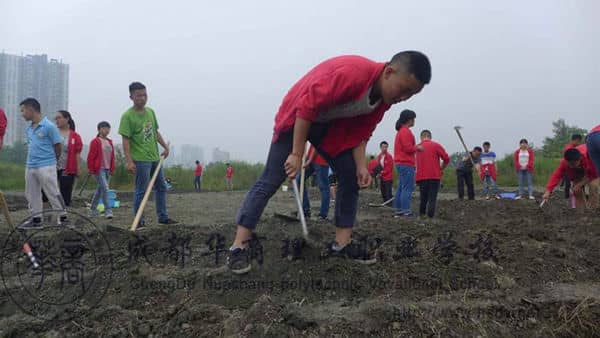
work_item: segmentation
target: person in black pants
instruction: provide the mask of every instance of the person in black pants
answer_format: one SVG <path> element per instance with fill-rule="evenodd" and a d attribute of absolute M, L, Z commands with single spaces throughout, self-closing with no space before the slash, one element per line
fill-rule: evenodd
<path fill-rule="evenodd" d="M 458 198 L 462 200 L 464 197 L 464 187 L 466 183 L 467 188 L 468 200 L 475 200 L 475 194 L 473 180 L 473 162 L 479 171 L 480 156 L 482 151 L 482 147 L 476 146 L 469 154 L 469 156 L 464 156 L 461 161 L 458 162 L 456 171 L 457 177 Z"/>
<path fill-rule="evenodd" d="M 437 196 L 440 189 L 440 183 L 443 171 L 449 163 L 450 159 L 446 151 L 441 144 L 431 140 L 432 136 L 430 130 L 423 130 L 420 135 L 422 151 L 416 154 L 416 181 L 420 188 L 420 200 L 419 215 L 422 217 L 427 214 L 431 219 L 435 214 Z M 443 164 L 440 166 L 441 161 Z"/>
<path fill-rule="evenodd" d="M 569 149 L 575 148 L 583 143 L 583 136 L 580 134 L 573 134 L 571 138 L 571 142 L 565 145 L 564 149 L 563 150 L 563 155 Z M 565 199 L 569 199 L 570 197 L 571 181 L 570 179 L 566 174 L 563 179 L 564 189 L 564 193 Z"/>
<path fill-rule="evenodd" d="M 388 151 L 388 144 L 385 140 L 380 143 L 380 148 L 381 152 L 377 157 L 377 161 L 382 170 L 379 172 L 380 180 L 380 185 L 382 198 L 384 203 L 388 201 L 393 198 L 392 192 L 394 160 L 392 156 Z"/>

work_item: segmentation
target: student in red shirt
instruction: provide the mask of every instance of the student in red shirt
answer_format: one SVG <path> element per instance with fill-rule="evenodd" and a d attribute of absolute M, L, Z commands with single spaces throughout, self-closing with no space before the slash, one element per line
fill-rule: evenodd
<path fill-rule="evenodd" d="M 563 150 L 563 155 L 569 149 L 575 148 L 583 143 L 583 136 L 580 134 L 573 134 L 570 142 L 566 144 Z M 568 177 L 569 176 L 564 176 L 561 186 L 564 185 L 565 193 L 565 199 L 569 199 L 570 195 L 570 191 L 571 183 Z"/>
<path fill-rule="evenodd" d="M 534 152 L 528 145 L 528 141 L 525 139 L 521 139 L 519 143 L 519 149 L 516 150 L 514 154 L 514 161 L 515 169 L 517 172 L 519 180 L 519 191 L 518 196 L 514 199 L 521 199 L 523 195 L 524 186 L 527 181 L 528 188 L 529 199 L 534 200 L 535 198 L 533 195 L 533 187 L 534 157 Z"/>
<path fill-rule="evenodd" d="M 377 179 L 382 169 L 379 163 L 375 157 L 376 156 L 371 155 L 370 158 L 368 165 L 368 170 L 371 176 L 371 182 L 370 189 L 378 189 L 379 187 L 378 181 Z"/>
<path fill-rule="evenodd" d="M 3 145 L 3 138 L 5 134 L 7 126 L 7 119 L 4 111 L 1 107 L 0 109 L 0 150 L 2 149 Z"/>
<path fill-rule="evenodd" d="M 380 153 L 377 158 L 378 163 L 382 169 L 380 173 L 381 183 L 380 181 L 381 192 L 383 203 L 393 198 L 392 192 L 393 178 L 393 172 L 394 160 L 392 156 L 388 151 L 388 144 L 385 140 L 380 143 Z"/>
<path fill-rule="evenodd" d="M 366 163 L 366 145 L 373 131 L 391 105 L 408 99 L 421 91 L 424 86 L 430 82 L 431 68 L 428 58 L 420 52 L 408 51 L 396 54 L 388 63 L 380 63 L 358 56 L 341 56 L 324 61 L 308 72 L 287 93 L 275 118 L 274 134 L 265 169 L 258 180 L 247 195 L 237 218 L 237 233 L 229 253 L 228 264 L 233 273 L 245 273 L 251 269 L 247 247 L 248 241 L 268 201 L 286 179 L 294 179 L 300 170 L 305 145 L 308 140 L 327 161 L 335 173 L 338 181 L 336 204 L 333 222 L 336 227 L 335 241 L 328 248 L 328 254 L 335 256 L 348 256 L 366 263 L 373 263 L 377 260 L 366 254 L 364 249 L 360 250 L 360 245 L 351 243 L 352 228 L 356 220 L 359 188 L 367 188 L 370 184 L 371 178 Z"/>
<path fill-rule="evenodd" d="M 203 168 L 199 161 L 197 160 L 194 162 L 196 163 L 196 167 L 194 173 L 195 178 L 194 181 L 195 190 L 198 192 L 202 191 L 201 190 L 201 180 Z"/>
<path fill-rule="evenodd" d="M 597 172 L 600 172 L 600 125 L 595 126 L 586 137 L 586 143 L 588 152 L 588 156 L 594 165 Z"/>
<path fill-rule="evenodd" d="M 112 207 L 108 196 L 110 177 L 114 174 L 115 166 L 115 153 L 112 141 L 108 136 L 109 135 L 111 126 L 108 122 L 102 121 L 97 126 L 98 132 L 97 137 L 92 140 L 90 144 L 87 160 L 88 172 L 96 178 L 97 184 L 97 188 L 91 203 L 89 217 L 98 217 L 97 206 L 101 200 L 105 208 L 105 217 L 109 219 L 113 219 Z"/>
<path fill-rule="evenodd" d="M 586 144 L 582 144 L 574 148 L 568 149 L 565 153 L 558 166 L 549 179 L 543 199 L 547 201 L 554 189 L 560 182 L 563 177 L 567 175 L 573 184 L 572 190 L 576 200 L 576 208 L 586 208 L 585 193 L 585 186 L 589 185 L 589 207 L 594 208 L 598 208 L 598 174 L 592 160 L 588 155 Z"/>
<path fill-rule="evenodd" d="M 233 178 L 234 170 L 230 163 L 226 163 L 227 166 L 226 171 L 225 179 L 226 183 L 226 189 L 230 191 L 234 190 L 233 189 Z"/>
<path fill-rule="evenodd" d="M 71 206 L 72 192 L 74 185 L 75 179 L 80 176 L 81 159 L 80 157 L 83 147 L 81 136 L 75 130 L 75 123 L 70 113 L 64 110 L 59 110 L 55 115 L 55 122 L 62 138 L 62 144 L 61 153 L 57 162 L 57 180 L 63 200 L 66 206 Z M 49 201 L 46 195 L 42 190 L 43 203 Z"/>
<path fill-rule="evenodd" d="M 421 152 L 417 152 L 416 159 L 416 181 L 420 189 L 420 202 L 419 213 L 422 218 L 426 213 L 431 219 L 435 214 L 437 195 L 440 188 L 440 184 L 443 170 L 448 166 L 450 159 L 443 146 L 438 143 L 431 140 L 432 136 L 430 130 L 423 130 L 420 135 L 420 145 L 423 149 Z"/>
<path fill-rule="evenodd" d="M 410 204 L 415 185 L 415 154 L 419 151 L 423 150 L 422 146 L 416 144 L 415 138 L 410 129 L 415 125 L 416 113 L 410 110 L 403 110 L 396 124 L 397 135 L 396 133 L 394 152 L 394 160 L 398 173 L 399 181 L 394 203 L 396 211 L 395 217 L 399 217 L 414 218 Z"/>

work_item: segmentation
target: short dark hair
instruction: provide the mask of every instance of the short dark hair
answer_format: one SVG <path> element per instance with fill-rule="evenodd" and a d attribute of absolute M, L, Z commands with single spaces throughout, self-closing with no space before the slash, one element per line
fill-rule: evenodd
<path fill-rule="evenodd" d="M 385 144 L 386 145 L 390 146 L 389 145 L 387 141 L 383 141 L 381 142 L 380 143 L 380 147 Z"/>
<path fill-rule="evenodd" d="M 37 112 L 41 112 L 41 107 L 39 101 L 34 98 L 30 98 L 32 97 L 28 98 L 27 98 L 20 102 L 19 106 L 24 106 L 32 108 L 33 110 Z"/>
<path fill-rule="evenodd" d="M 426 130 L 421 131 L 420 136 L 422 137 L 426 136 L 424 137 L 432 138 L 432 136 L 431 131 L 424 129 Z"/>
<path fill-rule="evenodd" d="M 370 159 L 374 159 L 375 158 L 373 154 L 372 156 L 371 154 Z"/>
<path fill-rule="evenodd" d="M 403 51 L 393 56 L 389 64 L 395 64 L 401 66 L 407 72 L 414 75 L 416 79 L 420 81 L 423 84 L 429 84 L 431 79 L 431 65 L 429 60 L 427 56 L 421 52 L 415 51 Z"/>
<path fill-rule="evenodd" d="M 141 90 L 146 89 L 146 86 L 140 82 L 132 82 L 129 86 L 129 90 L 130 94 L 134 94 L 132 93 L 137 90 Z"/>
<path fill-rule="evenodd" d="M 581 154 L 579 150 L 575 148 L 572 148 L 565 151 L 564 155 L 564 159 L 569 162 L 574 161 L 580 160 L 581 158 Z"/>
<path fill-rule="evenodd" d="M 528 144 L 528 143 L 527 139 L 524 138 L 520 140 L 519 143 L 520 144 L 524 144 L 522 143 Z"/>
<path fill-rule="evenodd" d="M 477 146 L 475 146 L 473 150 L 474 151 L 484 152 L 483 151 L 483 149 L 481 147 Z"/>
<path fill-rule="evenodd" d="M 583 136 L 580 134 L 573 134 L 571 138 L 571 141 L 577 141 L 575 140 L 581 141 L 583 140 Z"/>
<path fill-rule="evenodd" d="M 484 148 L 485 146 L 489 146 L 487 147 L 491 146 L 491 143 L 488 141 L 487 141 L 483 142 L 483 144 Z"/>
<path fill-rule="evenodd" d="M 108 124 L 110 123 L 106 121 L 102 121 L 98 123 L 97 128 L 99 131 L 102 128 L 111 128 L 110 124 Z"/>
<path fill-rule="evenodd" d="M 194 162 L 197 164 L 201 163 L 197 160 Z"/>
<path fill-rule="evenodd" d="M 416 118 L 416 114 L 415 112 L 411 110 L 405 109 L 400 114 L 399 118 L 396 123 L 395 128 L 398 131 L 402 125 L 406 123 L 410 120 Z"/>

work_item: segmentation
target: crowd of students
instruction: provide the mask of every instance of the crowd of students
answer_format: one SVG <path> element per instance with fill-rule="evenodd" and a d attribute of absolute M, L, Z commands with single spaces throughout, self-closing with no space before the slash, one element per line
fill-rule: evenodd
<path fill-rule="evenodd" d="M 20 108 L 23 118 L 29 123 L 26 130 L 27 143 L 28 147 L 25 176 L 25 194 L 28 201 L 31 218 L 21 227 L 28 228 L 38 228 L 43 225 L 42 214 L 44 202 L 49 202 L 51 208 L 60 211 L 59 224 L 63 224 L 68 221 L 65 207 L 71 206 L 72 194 L 75 178 L 81 175 L 80 169 L 81 165 L 80 160 L 83 144 L 81 136 L 77 133 L 73 116 L 68 111 L 62 110 L 55 113 L 54 123 L 42 115 L 40 103 L 34 98 L 27 98 L 20 103 Z M 134 82 L 128 87 L 133 106 L 122 115 L 118 132 L 123 138 L 123 148 L 128 170 L 135 175 L 135 192 L 133 214 L 137 212 L 151 176 L 159 162 L 158 143 L 163 147 L 162 157 L 168 156 L 168 148 L 158 129 L 158 123 L 154 111 L 146 106 L 147 98 L 146 86 L 138 82 Z M 97 186 L 90 207 L 89 217 L 98 217 L 97 205 L 101 202 L 104 206 L 104 216 L 109 219 L 113 219 L 112 206 L 109 199 L 109 180 L 115 169 L 115 151 L 113 143 L 109 137 L 111 126 L 108 121 L 102 121 L 97 124 L 98 134 L 90 143 L 87 164 L 88 173 L 96 178 Z M 154 186 L 158 222 L 164 224 L 173 224 L 178 223 L 169 217 L 166 207 L 166 184 L 161 168 Z M 0 111 L 0 136 L 4 136 L 6 125 L 5 113 Z M 137 228 L 143 227 L 145 223 L 143 216 Z"/>
<path fill-rule="evenodd" d="M 348 257 L 366 264 L 374 263 L 376 259 L 363 245 L 352 240 L 353 227 L 356 223 L 359 190 L 379 183 L 384 203 L 394 200 L 395 217 L 409 219 L 414 218 L 410 198 L 417 184 L 420 191 L 419 215 L 433 217 L 443 172 L 451 161 L 443 146 L 433 140 L 430 130 L 421 130 L 419 144 L 411 130 L 415 126 L 416 112 L 404 109 L 395 125 L 396 133 L 393 156 L 386 141 L 380 143 L 380 153 L 367 164 L 366 145 L 377 125 L 392 105 L 407 100 L 422 90 L 431 80 L 431 66 L 428 57 L 418 51 L 404 51 L 393 56 L 389 62 L 381 63 L 358 56 L 341 56 L 324 61 L 308 72 L 288 91 L 275 117 L 274 133 L 263 172 L 247 194 L 237 215 L 235 237 L 229 251 L 227 264 L 232 273 L 247 273 L 251 267 L 248 243 L 269 200 L 285 180 L 299 179 L 307 141 L 311 144 L 305 167 L 307 175 L 316 171 L 322 198 L 319 219 L 328 220 L 330 195 L 335 201 L 332 222 L 336 228 L 334 240 L 327 245 L 326 255 Z M 82 147 L 81 138 L 76 133 L 73 117 L 66 111 L 56 112 L 56 125 L 42 117 L 39 103 L 31 97 L 20 104 L 24 119 L 31 122 L 27 129 L 28 149 L 26 172 L 26 193 L 33 219 L 27 226 L 39 226 L 42 220 L 37 216 L 42 210 L 42 189 L 54 209 L 64 209 L 63 204 L 70 203 L 73 178 L 79 175 L 78 157 Z M 160 132 L 155 112 L 146 106 L 147 96 L 146 87 L 137 81 L 128 86 L 133 106 L 122 115 L 118 133 L 122 136 L 124 153 L 128 170 L 135 175 L 135 192 L 133 214 L 137 212 L 152 173 L 157 169 L 160 156 L 168 157 L 169 149 Z M 556 186 L 567 177 L 579 207 L 597 207 L 598 169 L 600 165 L 600 126 L 596 126 L 587 137 L 587 144 L 571 144 L 548 182 L 543 198 L 547 200 Z M 455 164 L 459 198 L 463 199 L 466 184 L 468 199 L 474 199 L 473 170 L 477 170 L 487 199 L 498 197 L 496 157 L 488 141 L 482 147 L 477 146 Z M 106 217 L 113 216 L 107 198 L 109 179 L 114 170 L 114 148 L 109 136 L 110 124 L 105 121 L 98 123 L 98 135 L 90 142 L 90 152 L 87 160 L 89 173 L 95 176 L 98 184 L 89 216 L 96 216 L 94 208 L 100 200 L 107 208 Z M 523 138 L 514 154 L 515 169 L 519 177 L 519 196 L 533 199 L 532 180 L 535 164 L 534 153 Z M 177 224 L 167 213 L 165 180 L 161 168 L 154 187 L 158 223 Z M 228 189 L 232 189 L 233 168 L 228 164 L 225 177 Z M 202 166 L 197 162 L 195 186 L 199 192 L 202 173 Z M 399 176 L 397 191 L 392 195 L 394 166 Z M 307 197 L 303 202 L 305 213 L 311 211 Z M 587 201 L 583 190 L 589 185 L 590 196 Z M 335 195 L 331 196 L 329 186 L 336 186 Z M 137 227 L 146 225 L 143 217 Z M 64 212 L 59 221 L 67 221 Z M 164 149 L 159 156 L 158 144 Z M 3 127 L 0 113 L 0 132 Z M 523 195 L 526 184 L 528 195 Z"/>

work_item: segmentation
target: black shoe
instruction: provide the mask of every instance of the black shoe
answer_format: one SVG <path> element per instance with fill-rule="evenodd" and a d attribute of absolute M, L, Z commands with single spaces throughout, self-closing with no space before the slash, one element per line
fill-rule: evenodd
<path fill-rule="evenodd" d="M 360 243 L 352 241 L 340 250 L 336 250 L 333 246 L 337 246 L 335 242 L 330 243 L 327 247 L 327 251 L 324 255 L 325 258 L 348 258 L 362 264 L 369 265 L 375 264 L 377 262 L 376 253 L 374 252 L 369 252 L 369 249 Z"/>
<path fill-rule="evenodd" d="M 67 215 L 61 215 L 59 218 L 59 224 L 63 224 L 68 222 L 68 218 Z"/>
<path fill-rule="evenodd" d="M 145 228 L 146 228 L 146 225 L 144 220 L 140 220 L 138 223 L 137 227 L 136 228 L 136 229 Z"/>
<path fill-rule="evenodd" d="M 235 274 L 244 274 L 250 271 L 251 267 L 248 250 L 243 248 L 237 248 L 229 251 L 227 261 L 227 265 L 230 271 Z"/>
<path fill-rule="evenodd" d="M 19 228 L 28 229 L 38 229 L 42 228 L 42 221 L 41 217 L 35 217 L 25 222 L 19 226 Z"/>
<path fill-rule="evenodd" d="M 170 225 L 174 224 L 178 224 L 180 222 L 175 221 L 175 220 L 168 218 L 164 220 L 160 220 L 159 223 L 162 224 Z"/>

